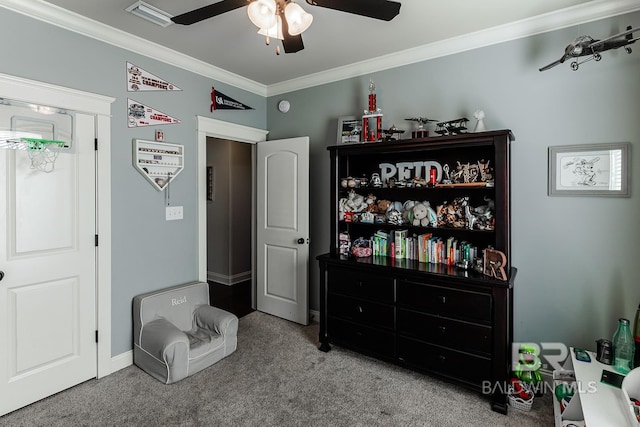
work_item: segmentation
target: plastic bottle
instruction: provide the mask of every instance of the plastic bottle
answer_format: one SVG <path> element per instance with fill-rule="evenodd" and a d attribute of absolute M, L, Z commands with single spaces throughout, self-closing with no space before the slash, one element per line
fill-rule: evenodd
<path fill-rule="evenodd" d="M 632 368 L 634 358 L 635 346 L 633 338 L 631 334 L 629 320 L 625 318 L 620 318 L 619 320 L 617 329 L 612 338 L 614 355 L 614 369 L 623 374 L 628 373 Z"/>
<path fill-rule="evenodd" d="M 635 323 L 634 334 L 635 348 L 634 367 L 640 367 L 640 303 L 636 314 Z"/>

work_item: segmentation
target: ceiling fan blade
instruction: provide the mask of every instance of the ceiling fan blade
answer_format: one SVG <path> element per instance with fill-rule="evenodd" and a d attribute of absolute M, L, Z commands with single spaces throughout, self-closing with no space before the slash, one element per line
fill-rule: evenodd
<path fill-rule="evenodd" d="M 196 9 L 186 13 L 172 17 L 171 19 L 175 24 L 190 25 L 202 21 L 247 5 L 251 0 L 223 0 L 216 3 Z"/>
<path fill-rule="evenodd" d="M 282 22 L 282 30 L 283 38 L 282 42 L 285 53 L 294 53 L 303 50 L 304 46 L 301 35 L 293 36 L 289 34 L 289 29 L 287 21 L 283 17 Z"/>
<path fill-rule="evenodd" d="M 388 0 L 306 0 L 308 4 L 332 9 L 372 18 L 389 21 L 399 14 L 401 3 Z"/>

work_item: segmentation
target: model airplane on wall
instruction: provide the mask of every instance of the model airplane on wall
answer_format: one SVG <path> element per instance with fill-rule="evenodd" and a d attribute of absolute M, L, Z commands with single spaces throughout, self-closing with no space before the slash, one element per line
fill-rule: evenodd
<path fill-rule="evenodd" d="M 572 70 L 576 71 L 582 63 L 592 60 L 599 61 L 602 59 L 601 52 L 624 47 L 626 51 L 629 55 L 632 51 L 629 45 L 634 43 L 639 37 L 634 38 L 632 33 L 639 30 L 638 28 L 634 29 L 629 25 L 625 31 L 602 40 L 596 40 L 588 36 L 581 36 L 577 38 L 565 48 L 565 53 L 561 58 L 539 69 L 541 72 L 547 70 L 565 62 L 567 59 L 585 57 L 587 58 L 580 61 L 577 59 L 571 62 L 570 66 Z"/>

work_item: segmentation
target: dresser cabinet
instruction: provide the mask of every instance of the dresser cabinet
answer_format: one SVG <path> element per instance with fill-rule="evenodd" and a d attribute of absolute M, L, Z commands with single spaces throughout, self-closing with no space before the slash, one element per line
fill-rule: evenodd
<path fill-rule="evenodd" d="M 319 256 L 320 278 L 320 350 L 327 351 L 336 345 L 466 386 L 489 396 L 494 410 L 507 413 L 507 398 L 502 392 L 509 383 L 513 317 L 513 288 L 516 270 L 510 263 L 509 196 L 509 144 L 513 135 L 508 131 L 489 132 L 383 143 L 345 144 L 329 147 L 331 162 L 331 244 L 329 253 Z M 375 255 L 357 258 L 340 252 L 340 233 L 367 239 L 379 230 L 391 231 L 405 229 L 410 236 L 426 233 L 445 240 L 457 240 L 476 245 L 479 253 L 489 246 L 507 255 L 506 278 L 499 279 L 470 268 L 463 269 L 452 263 L 431 263 L 418 260 Z M 488 229 L 434 227 L 415 226 L 411 223 L 399 224 L 346 221 L 340 209 L 341 201 L 352 190 L 394 200 L 430 200 L 432 205 L 458 197 L 465 197 L 472 202 L 491 200 L 495 205 L 493 226 Z M 471 162 L 481 160 L 493 166 L 491 182 L 486 184 L 447 185 L 415 188 L 364 185 L 354 189 L 344 189 L 345 177 L 368 176 L 391 164 Z"/>

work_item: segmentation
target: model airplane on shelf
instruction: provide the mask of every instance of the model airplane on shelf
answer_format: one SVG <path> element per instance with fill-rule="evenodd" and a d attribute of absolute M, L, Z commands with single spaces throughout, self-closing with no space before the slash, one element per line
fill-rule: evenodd
<path fill-rule="evenodd" d="M 411 118 L 406 118 L 405 120 L 418 122 L 420 128 L 425 127 L 423 126 L 429 122 L 438 122 L 438 120 L 425 118 L 426 117 L 413 117 Z"/>
<path fill-rule="evenodd" d="M 605 51 L 624 47 L 626 52 L 630 54 L 633 50 L 628 46 L 634 43 L 639 37 L 634 38 L 632 33 L 639 30 L 638 28 L 634 29 L 629 25 L 625 31 L 602 40 L 596 40 L 588 36 L 582 36 L 578 37 L 570 44 L 565 49 L 564 55 L 559 59 L 539 69 L 542 72 L 563 63 L 568 59 L 573 58 L 588 57 L 580 61 L 576 60 L 572 61 L 570 65 L 571 69 L 575 71 L 578 70 L 580 64 L 591 60 L 600 61 L 602 58 L 601 53 Z"/>
<path fill-rule="evenodd" d="M 438 123 L 435 132 L 441 135 L 452 135 L 466 132 L 467 130 L 466 123 L 470 120 L 466 118 L 460 118 L 458 119 L 452 120 Z"/>
<path fill-rule="evenodd" d="M 397 134 L 399 135 L 405 132 L 404 130 L 396 129 L 398 128 L 394 125 L 387 130 L 383 130 L 384 137 L 383 140 L 386 141 L 393 141 L 397 139 L 393 136 Z"/>

